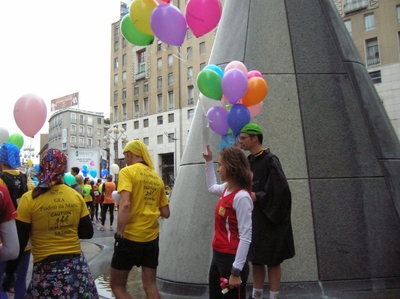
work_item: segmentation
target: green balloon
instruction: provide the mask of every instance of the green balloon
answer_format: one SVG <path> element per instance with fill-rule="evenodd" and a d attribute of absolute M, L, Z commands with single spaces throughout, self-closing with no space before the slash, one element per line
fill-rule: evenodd
<path fill-rule="evenodd" d="M 91 191 L 90 187 L 86 186 L 84 186 L 83 191 L 83 196 L 89 196 L 90 195 L 90 191 Z"/>
<path fill-rule="evenodd" d="M 75 183 L 76 182 L 75 178 L 72 174 L 68 173 L 64 175 L 64 180 L 67 185 L 71 185 Z"/>
<path fill-rule="evenodd" d="M 18 133 L 13 133 L 15 134 L 11 134 L 8 139 L 8 142 L 12 143 L 18 147 L 20 149 L 22 148 L 24 143 L 24 139 L 22 135 Z"/>
<path fill-rule="evenodd" d="M 211 99 L 217 100 L 221 100 L 222 96 L 222 84 L 221 86 L 222 79 L 220 75 L 216 72 L 213 70 L 208 69 L 204 69 L 198 74 L 197 79 L 197 85 L 201 93 L 205 96 Z"/>
<path fill-rule="evenodd" d="M 129 14 L 127 14 L 122 18 L 121 23 L 121 32 L 123 36 L 126 40 L 132 44 L 139 46 L 143 46 L 150 45 L 153 41 L 155 36 L 144 33 L 136 28 L 132 22 Z"/>

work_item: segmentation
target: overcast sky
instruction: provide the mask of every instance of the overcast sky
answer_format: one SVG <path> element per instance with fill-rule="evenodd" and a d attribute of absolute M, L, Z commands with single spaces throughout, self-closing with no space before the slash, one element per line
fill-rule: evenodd
<path fill-rule="evenodd" d="M 16 100 L 26 93 L 33 93 L 39 95 L 45 102 L 48 108 L 47 119 L 51 116 L 50 103 L 52 99 L 73 93 L 79 92 L 80 102 L 80 108 L 97 112 L 104 112 L 107 118 L 109 114 L 110 46 L 111 24 L 119 20 L 119 0 L 104 0 L 100 1 L 72 0 L 63 1 L 53 0 L 24 0 L 20 1 L 0 0 L 0 15 L 1 45 L 0 49 L 1 91 L 0 127 L 8 129 L 10 135 L 14 133 L 23 134 L 25 142 L 31 141 L 21 131 L 16 124 L 13 115 L 13 110 Z M 39 152 L 39 133 L 48 133 L 48 126 L 47 120 L 42 129 L 32 141 L 35 147 L 35 153 Z"/>

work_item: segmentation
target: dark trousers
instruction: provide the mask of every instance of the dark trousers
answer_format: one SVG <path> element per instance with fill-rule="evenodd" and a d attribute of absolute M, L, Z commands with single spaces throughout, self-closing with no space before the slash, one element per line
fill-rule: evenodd
<path fill-rule="evenodd" d="M 109 210 L 110 216 L 110 226 L 114 225 L 113 224 L 114 216 L 114 203 L 110 204 L 105 204 L 103 203 L 101 219 L 102 225 L 104 226 L 106 219 L 107 210 Z"/>
<path fill-rule="evenodd" d="M 213 250 L 213 255 L 212 260 L 209 271 L 209 299 L 246 299 L 246 284 L 248 279 L 249 273 L 249 266 L 247 262 L 245 264 L 241 272 L 241 277 L 242 283 L 240 288 L 236 288 L 230 289 L 226 294 L 222 294 L 222 290 L 220 284 L 220 278 L 223 277 L 229 279 L 231 271 L 232 265 L 235 259 L 235 255 L 222 253 Z M 240 291 L 240 298 L 239 295 L 239 289 Z"/>

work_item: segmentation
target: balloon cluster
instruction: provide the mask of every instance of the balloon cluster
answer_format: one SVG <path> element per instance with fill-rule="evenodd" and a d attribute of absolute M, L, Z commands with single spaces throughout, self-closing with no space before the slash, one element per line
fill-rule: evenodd
<path fill-rule="evenodd" d="M 189 0 L 186 6 L 186 10 L 185 15 L 175 6 L 168 0 L 134 0 L 130 6 L 129 13 L 122 18 L 120 25 L 122 34 L 125 39 L 132 44 L 139 46 L 145 46 L 151 44 L 155 36 L 164 43 L 175 46 L 181 46 L 185 38 L 187 25 L 196 37 L 200 37 L 214 29 L 218 24 L 222 14 L 222 5 L 220 0 Z"/>
<path fill-rule="evenodd" d="M 259 71 L 255 70 L 248 71 L 245 65 L 239 61 L 232 61 L 225 67 L 224 71 L 219 67 L 215 65 L 208 65 L 198 74 L 197 81 L 197 85 L 201 93 L 206 97 L 213 100 L 219 101 L 218 105 L 210 107 L 207 111 L 207 117 L 209 121 L 209 128 L 223 137 L 232 132 L 235 136 L 239 134 L 244 125 L 248 124 L 251 118 L 257 115 L 261 112 L 263 105 L 263 101 L 268 92 L 268 86 L 262 75 Z"/>
<path fill-rule="evenodd" d="M 223 277 L 220 278 L 220 282 L 221 290 L 222 294 L 226 294 L 229 290 L 228 279 Z"/>
<path fill-rule="evenodd" d="M 108 172 L 109 174 L 108 169 L 101 169 L 101 172 L 100 173 L 102 178 L 105 178 L 108 174 Z"/>
<path fill-rule="evenodd" d="M 82 166 L 82 170 L 81 170 L 84 177 L 87 177 L 89 173 L 92 178 L 96 178 L 97 176 L 97 170 L 95 169 L 90 169 L 90 171 L 88 165 L 85 164 Z M 93 164 L 92 166 L 94 166 Z"/>

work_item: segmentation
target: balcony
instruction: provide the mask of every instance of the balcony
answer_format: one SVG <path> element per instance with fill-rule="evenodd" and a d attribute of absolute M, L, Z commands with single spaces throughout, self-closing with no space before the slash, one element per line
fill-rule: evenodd
<path fill-rule="evenodd" d="M 140 72 L 134 75 L 134 78 L 137 82 L 137 80 L 144 79 L 145 77 L 145 72 L 143 71 L 144 72 Z"/>
<path fill-rule="evenodd" d="M 380 62 L 380 58 L 378 54 L 378 57 L 367 57 L 367 64 L 368 66 L 373 65 L 379 64 Z"/>
<path fill-rule="evenodd" d="M 351 1 L 346 1 L 346 3 L 344 5 L 344 13 L 346 14 L 354 12 L 360 10 L 368 8 L 369 4 L 369 0 L 349 0 Z"/>

